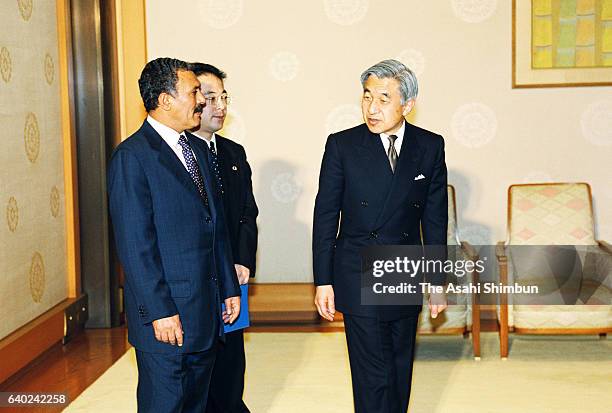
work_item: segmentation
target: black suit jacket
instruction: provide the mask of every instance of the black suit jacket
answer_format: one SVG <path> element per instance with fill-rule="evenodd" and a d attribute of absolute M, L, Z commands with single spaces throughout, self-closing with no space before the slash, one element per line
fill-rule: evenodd
<path fill-rule="evenodd" d="M 247 160 L 246 153 L 243 146 L 217 134 L 216 138 L 219 163 L 224 189 L 223 199 L 225 215 L 235 263 L 249 268 L 251 277 L 255 276 L 256 268 L 256 256 L 258 232 L 256 222 L 258 214 L 258 208 L 254 197 L 251 178 L 252 174 L 250 166 Z"/>
<path fill-rule="evenodd" d="M 327 141 L 321 167 L 318 192 L 315 204 L 313 230 L 313 255 L 314 277 L 316 286 L 333 284 L 337 310 L 345 313 L 364 316 L 372 316 L 384 319 L 392 319 L 416 316 L 421 306 L 361 306 L 361 248 L 374 245 L 446 245 L 448 220 L 447 181 L 443 137 L 410 124 L 406 122 L 403 141 L 395 173 L 391 169 L 379 135 L 371 133 L 365 124 L 330 135 Z M 414 179 L 422 174 L 424 179 Z"/>
<path fill-rule="evenodd" d="M 210 172 L 206 150 L 197 145 L 198 138 L 186 132 L 204 179 L 210 207 L 205 207 L 197 188 L 183 164 L 154 128 L 145 120 L 141 128 L 117 147 L 111 157 L 108 173 L 109 206 L 118 254 L 126 274 L 125 297 L 125 309 L 128 322 L 128 337 L 131 344 L 141 351 L 159 353 L 186 353 L 204 351 L 214 347 L 219 334 L 221 299 L 241 295 L 228 238 L 221 198 L 211 189 L 214 181 Z M 157 341 L 151 324 L 153 320 L 179 314 L 185 334 L 183 347 L 179 347 Z"/>

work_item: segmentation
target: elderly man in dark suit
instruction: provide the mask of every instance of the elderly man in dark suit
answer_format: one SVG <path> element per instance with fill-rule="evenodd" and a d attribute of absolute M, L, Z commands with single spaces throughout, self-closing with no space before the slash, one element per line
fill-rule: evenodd
<path fill-rule="evenodd" d="M 240 284 L 247 284 L 255 274 L 256 267 L 257 233 L 256 219 L 258 215 L 258 209 L 254 197 L 251 178 L 251 171 L 243 146 L 216 133 L 223 127 L 230 99 L 224 85 L 225 73 L 216 67 L 206 63 L 192 63 L 191 68 L 200 82 L 205 101 L 200 127 L 195 133 L 210 151 L 212 170 L 216 180 L 216 187 L 223 201 L 224 209 L 234 261 Z M 226 333 L 225 343 L 219 347 L 213 372 L 206 413 L 248 413 L 249 410 L 242 399 L 244 388 L 244 377 L 246 366 L 243 329 Z"/>
<path fill-rule="evenodd" d="M 160 58 L 147 63 L 138 82 L 148 116 L 141 128 L 117 147 L 110 161 L 108 177 L 109 204 L 118 254 L 126 274 L 125 299 L 129 341 L 135 347 L 139 374 L 137 395 L 139 412 L 204 412 L 219 339 L 223 339 L 223 322 L 234 322 L 240 311 L 240 291 L 231 253 L 221 199 L 214 189 L 214 179 L 209 169 L 209 155 L 194 142 L 199 140 L 188 131 L 199 125 L 205 100 L 200 90 L 200 84 L 186 62 L 168 58 Z M 227 311 L 221 312 L 222 300 Z"/>
<path fill-rule="evenodd" d="M 337 308 L 343 313 L 351 370 L 355 411 L 366 413 L 382 412 L 391 413 L 406 412 L 408 407 L 418 316 L 421 306 L 368 306 L 360 304 L 361 270 L 360 250 L 365 247 L 379 245 L 446 245 L 447 227 L 447 176 L 443 137 L 405 122 L 405 116 L 413 109 L 418 89 L 415 75 L 399 61 L 385 60 L 367 69 L 360 78 L 363 87 L 362 110 L 365 124 L 330 135 L 327 141 L 320 172 L 319 188 L 315 204 L 313 230 L 313 260 L 316 289 L 315 303 L 321 316 L 332 321 Z M 431 294 L 429 304 L 433 318 L 446 308 L 446 300 L 443 294 Z"/>

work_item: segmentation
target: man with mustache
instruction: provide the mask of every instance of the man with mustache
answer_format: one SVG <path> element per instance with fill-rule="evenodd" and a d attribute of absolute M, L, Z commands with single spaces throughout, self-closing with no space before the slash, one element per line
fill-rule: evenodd
<path fill-rule="evenodd" d="M 360 252 L 364 247 L 380 245 L 447 245 L 447 174 L 443 137 L 406 122 L 405 118 L 414 106 L 418 90 L 416 77 L 406 66 L 395 60 L 385 60 L 367 69 L 361 74 L 363 124 L 331 135 L 327 141 L 320 171 L 319 188 L 315 203 L 313 230 L 313 260 L 316 289 L 315 305 L 323 318 L 333 321 L 336 309 L 343 313 L 352 379 L 355 412 L 361 413 L 391 413 L 406 412 L 408 407 L 416 333 L 421 305 L 387 306 L 362 305 L 361 300 L 361 265 Z M 429 309 L 434 318 L 447 307 L 444 294 L 430 294 Z M 442 275 L 427 280 L 435 284 L 444 283 Z"/>
<path fill-rule="evenodd" d="M 109 204 L 118 254 L 125 271 L 125 308 L 128 324 L 128 340 L 135 347 L 139 375 L 137 394 L 138 412 L 204 412 L 218 341 L 224 338 L 223 323 L 235 321 L 240 311 L 240 291 L 225 222 L 222 201 L 215 187 L 208 153 L 195 142 L 199 140 L 188 131 L 199 125 L 205 100 L 200 90 L 200 83 L 186 62 L 169 58 L 157 58 L 144 67 L 139 80 L 140 92 L 148 115 L 141 128 L 117 147 L 110 161 L 108 177 Z M 222 300 L 227 310 L 221 313 Z"/>
<path fill-rule="evenodd" d="M 251 177 L 251 170 L 243 146 L 218 134 L 223 127 L 230 99 L 224 85 L 225 73 L 214 66 L 203 63 L 192 63 L 191 68 L 200 82 L 205 101 L 200 128 L 193 133 L 202 139 L 210 151 L 214 175 L 223 203 L 236 270 L 240 284 L 247 284 L 255 274 L 257 239 L 257 230 L 256 219 L 258 215 L 258 209 L 254 198 Z M 226 342 L 219 346 L 212 377 L 206 413 L 248 413 L 249 410 L 242 399 L 244 388 L 244 375 L 246 366 L 243 329 L 226 333 Z"/>

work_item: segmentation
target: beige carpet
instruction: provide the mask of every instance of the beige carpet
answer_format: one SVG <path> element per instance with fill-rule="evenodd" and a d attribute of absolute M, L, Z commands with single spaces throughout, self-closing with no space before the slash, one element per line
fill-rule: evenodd
<path fill-rule="evenodd" d="M 510 356 L 506 362 L 500 360 L 496 333 L 484 333 L 482 337 L 482 361 L 474 361 L 471 356 L 470 341 L 458 336 L 420 336 L 415 366 L 410 413 L 457 412 L 481 413 L 527 412 L 541 413 L 550 412 L 587 413 L 612 412 L 612 339 L 601 340 L 594 336 L 582 337 L 520 336 L 512 338 Z M 252 412 L 291 413 L 339 413 L 352 411 L 350 377 L 344 333 L 247 333 L 246 338 L 247 360 L 247 384 L 245 399 Z M 130 350 L 66 409 L 65 412 L 136 412 L 135 392 L 137 375 L 134 352 Z"/>

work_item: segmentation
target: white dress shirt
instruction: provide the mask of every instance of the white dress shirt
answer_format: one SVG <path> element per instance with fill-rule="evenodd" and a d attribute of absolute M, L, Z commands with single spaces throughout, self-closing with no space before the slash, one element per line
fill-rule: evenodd
<path fill-rule="evenodd" d="M 198 134 L 198 132 L 195 132 L 192 134 L 204 141 L 210 149 L 210 142 L 214 142 L 215 146 L 215 150 L 217 151 L 218 154 L 218 148 L 216 140 L 216 135 L 217 134 L 213 133 L 211 139 L 209 140 Z"/>
<path fill-rule="evenodd" d="M 394 143 L 395 148 L 398 156 L 399 157 L 403 140 L 405 129 L 405 122 L 403 122 L 399 130 L 392 135 L 398 136 Z M 388 153 L 390 142 L 389 137 L 390 135 L 385 133 L 381 133 L 380 138 L 384 147 L 386 153 Z"/>
<path fill-rule="evenodd" d="M 183 148 L 178 142 L 181 135 L 184 135 L 165 125 L 156 120 L 149 115 L 147 117 L 147 121 L 170 147 L 176 155 L 187 170 L 188 170 L 187 166 L 186 161 L 183 155 Z M 195 153 L 194 156 L 195 159 Z"/>

